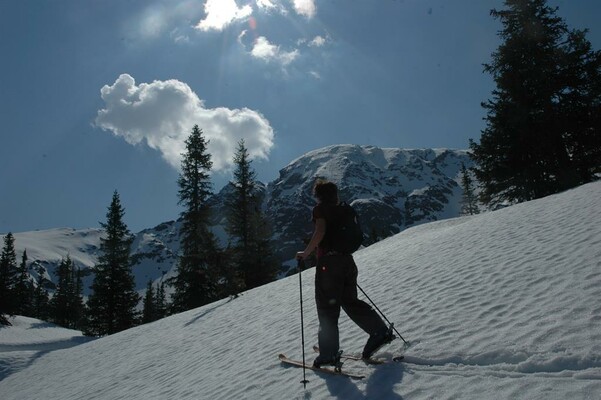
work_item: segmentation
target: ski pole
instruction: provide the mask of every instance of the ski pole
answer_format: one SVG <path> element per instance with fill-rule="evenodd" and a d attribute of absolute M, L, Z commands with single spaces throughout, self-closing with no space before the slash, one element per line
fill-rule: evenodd
<path fill-rule="evenodd" d="M 306 378 L 306 370 L 305 351 L 304 328 L 303 306 L 302 287 L 302 279 L 301 275 L 304 264 L 303 260 L 299 258 L 298 261 L 299 290 L 300 296 L 300 302 L 301 324 L 301 330 L 302 350 L 303 372 L 303 380 L 300 382 L 303 383 L 305 389 L 306 389 L 306 385 L 309 381 Z"/>
<path fill-rule="evenodd" d="M 402 336 L 394 326 L 394 324 L 390 322 L 387 318 L 383 313 L 371 299 L 361 287 L 360 287 L 358 283 L 357 286 L 359 289 L 371 303 L 381 315 L 384 319 L 393 329 L 397 334 L 403 341 L 405 345 L 409 345 L 409 344 Z"/>

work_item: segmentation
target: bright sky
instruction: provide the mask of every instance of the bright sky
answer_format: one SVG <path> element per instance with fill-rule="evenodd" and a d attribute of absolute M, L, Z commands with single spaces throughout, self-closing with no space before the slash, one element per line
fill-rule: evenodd
<path fill-rule="evenodd" d="M 488 14 L 492 8 L 502 8 L 502 0 L 353 0 L 110 0 L 99 2 L 75 0 L 0 0 L 0 135 L 0 233 L 60 227 L 96 227 L 104 218 L 114 190 L 118 190 L 126 210 L 125 221 L 134 232 L 178 217 L 176 178 L 184 141 L 196 123 L 208 137 L 214 164 L 214 188 L 217 192 L 230 177 L 231 160 L 238 140 L 244 137 L 260 179 L 266 183 L 276 178 L 279 170 L 295 158 L 311 150 L 331 144 L 347 143 L 410 148 L 434 147 L 467 148 L 469 138 L 478 139 L 483 125 L 480 103 L 488 98 L 493 87 L 490 77 L 481 70 L 499 43 L 496 33 L 502 26 Z M 588 36 L 596 49 L 601 49 L 601 3 L 595 0 L 550 0 L 571 28 L 590 28 Z"/>

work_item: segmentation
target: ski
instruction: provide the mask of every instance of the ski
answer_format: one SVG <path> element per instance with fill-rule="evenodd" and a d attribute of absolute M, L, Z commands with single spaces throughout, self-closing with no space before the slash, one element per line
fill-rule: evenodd
<path fill-rule="evenodd" d="M 303 367 L 317 372 L 321 372 L 333 375 L 345 376 L 354 379 L 362 379 L 366 376 L 351 373 L 344 371 L 337 371 L 332 368 L 322 367 L 318 368 L 311 365 L 305 363 L 304 365 L 302 361 L 293 360 L 289 358 L 283 354 L 279 354 L 278 358 L 282 363 L 298 367 Z"/>
<path fill-rule="evenodd" d="M 399 362 L 403 361 L 404 357 L 403 355 L 394 356 L 392 359 L 379 358 L 375 358 L 365 359 L 358 355 L 346 354 L 343 353 L 341 356 L 341 359 L 362 361 L 368 364 L 379 365 L 394 362 Z M 313 346 L 313 350 L 317 353 L 319 353 L 319 346 Z"/>

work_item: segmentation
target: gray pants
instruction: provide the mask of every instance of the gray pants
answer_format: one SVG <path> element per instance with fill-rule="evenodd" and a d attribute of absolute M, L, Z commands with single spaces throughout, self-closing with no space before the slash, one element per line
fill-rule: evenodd
<path fill-rule="evenodd" d="M 351 255 L 335 255 L 321 257 L 318 261 L 315 279 L 315 293 L 319 325 L 319 331 L 318 335 L 320 354 L 327 357 L 336 355 L 339 349 L 339 338 L 338 321 L 341 309 L 363 330 L 370 335 L 387 329 L 387 327 L 376 311 L 372 309 L 370 305 L 357 298 L 357 267 Z"/>

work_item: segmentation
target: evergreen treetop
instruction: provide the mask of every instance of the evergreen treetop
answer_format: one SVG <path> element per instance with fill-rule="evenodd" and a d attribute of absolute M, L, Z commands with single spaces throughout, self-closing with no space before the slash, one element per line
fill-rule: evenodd
<path fill-rule="evenodd" d="M 133 238 L 123 220 L 125 211 L 121 205 L 118 193 L 115 191 L 106 216 L 106 223 L 100 223 L 105 230 L 105 236 L 101 238 L 100 253 L 97 264 L 94 268 L 95 276 L 91 287 L 92 291 L 88 301 L 88 309 L 87 333 L 100 336 L 115 333 L 132 327 L 137 324 L 138 313 L 136 308 L 140 299 L 135 289 L 135 283 L 130 264 L 130 249 Z"/>
<path fill-rule="evenodd" d="M 505 10 L 491 10 L 491 15 L 501 21 L 503 28 L 499 33 L 503 42 L 492 55 L 492 61 L 485 65 L 485 72 L 491 73 L 496 85 L 491 99 L 482 104 L 487 112 L 485 129 L 479 143 L 469 141 L 477 166 L 475 173 L 482 187 L 482 201 L 494 204 L 506 201 L 524 201 L 545 196 L 591 180 L 601 164 L 599 156 L 601 150 L 599 116 L 601 109 L 600 53 L 592 51 L 583 31 L 570 31 L 561 18 L 556 15 L 557 8 L 548 7 L 545 0 L 505 0 Z"/>
<path fill-rule="evenodd" d="M 234 179 L 231 183 L 234 188 L 230 197 L 226 202 L 228 210 L 227 217 L 227 231 L 234 239 L 232 250 L 234 255 L 233 260 L 235 267 L 234 272 L 227 274 L 239 291 L 244 288 L 249 289 L 272 281 L 275 277 L 278 266 L 275 258 L 272 244 L 270 239 L 271 235 L 270 226 L 261 209 L 260 199 L 257 192 L 256 174 L 251 166 L 251 161 L 244 140 L 240 140 L 234 158 Z M 237 284 L 239 277 L 243 279 L 244 287 Z"/>
<path fill-rule="evenodd" d="M 200 128 L 196 124 L 185 142 L 186 152 L 182 154 L 181 171 L 178 181 L 179 191 L 179 202 L 184 208 L 181 214 L 180 243 L 180 255 L 177 267 L 177 275 L 168 281 L 175 289 L 172 298 L 172 312 L 180 312 L 206 304 L 216 299 L 217 293 L 218 272 L 215 264 L 219 258 L 216 240 L 208 227 L 210 214 L 210 208 L 207 201 L 212 192 L 212 186 L 210 180 L 210 171 L 212 167 L 211 156 L 207 150 L 207 143 Z"/>

